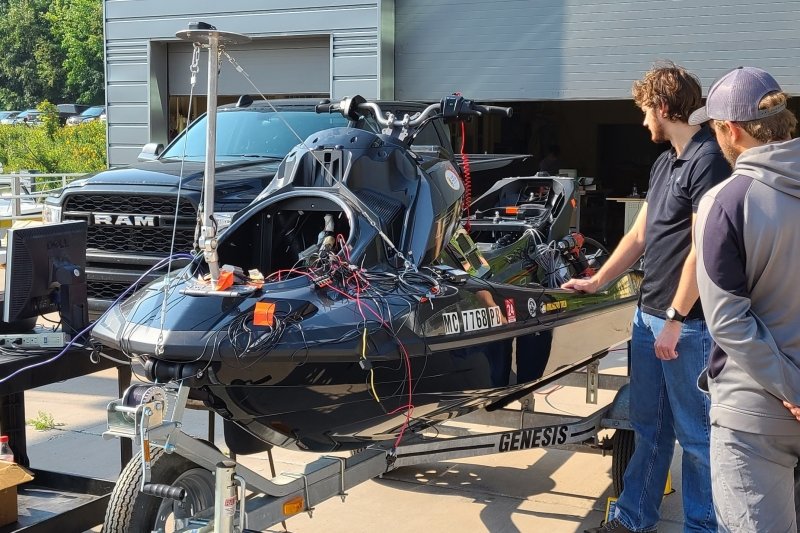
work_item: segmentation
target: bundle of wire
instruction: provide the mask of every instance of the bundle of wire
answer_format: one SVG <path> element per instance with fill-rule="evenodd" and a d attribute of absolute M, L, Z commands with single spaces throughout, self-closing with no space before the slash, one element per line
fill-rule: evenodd
<path fill-rule="evenodd" d="M 553 288 L 559 287 L 564 283 L 570 279 L 569 268 L 565 263 L 561 254 L 556 247 L 556 243 L 554 241 L 548 244 L 537 244 L 534 260 L 544 273 L 543 285 Z"/>
<path fill-rule="evenodd" d="M 230 342 L 238 358 L 250 353 L 259 352 L 268 352 L 278 343 L 287 326 L 288 320 L 277 316 L 273 316 L 273 324 L 265 329 L 255 329 L 254 324 L 253 313 L 248 311 L 240 314 L 228 325 L 227 331 Z"/>
<path fill-rule="evenodd" d="M 402 300 L 412 309 L 414 304 L 425 298 L 434 297 L 441 292 L 439 281 L 433 275 L 411 269 L 406 269 L 397 273 L 386 271 L 368 271 L 351 262 L 349 250 L 343 235 L 336 235 L 337 253 L 333 250 L 321 249 L 318 257 L 310 266 L 293 268 L 274 272 L 266 277 L 266 282 L 299 276 L 306 277 L 322 289 L 332 291 L 347 300 L 355 302 L 361 321 L 353 330 L 337 339 L 327 339 L 326 343 L 343 342 L 361 336 L 359 359 L 367 371 L 366 384 L 371 394 L 387 415 L 405 412 L 405 419 L 394 446 L 398 445 L 410 423 L 413 410 L 412 392 L 414 388 L 410 357 L 394 326 L 389 298 L 396 302 Z M 396 345 L 404 366 L 406 377 L 398 387 L 382 399 L 396 397 L 406 392 L 407 402 L 391 411 L 386 411 L 375 384 L 375 369 L 368 359 L 368 338 L 380 331 L 386 332 Z M 262 342 L 261 337 L 252 344 L 246 344 L 252 339 L 246 331 L 240 332 L 246 346 L 258 346 L 262 352 L 279 340 L 287 324 L 277 322 L 264 334 L 266 338 Z M 294 321 L 294 325 L 302 330 L 302 322 Z"/>

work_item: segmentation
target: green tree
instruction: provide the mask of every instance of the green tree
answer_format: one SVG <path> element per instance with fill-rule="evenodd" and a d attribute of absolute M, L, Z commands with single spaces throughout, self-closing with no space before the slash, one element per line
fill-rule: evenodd
<path fill-rule="evenodd" d="M 45 17 L 49 22 L 53 33 L 65 58 L 63 64 L 66 75 L 65 94 L 71 96 L 77 103 L 100 104 L 104 99 L 104 78 L 102 0 L 52 0 Z"/>
<path fill-rule="evenodd" d="M 62 66 L 64 58 L 61 46 L 55 39 L 51 29 L 51 23 L 44 17 L 50 4 L 49 0 L 8 0 L 0 5 L 0 33 L 3 37 L 3 52 L 0 56 L 0 104 L 6 107 L 19 109 L 33 105 L 44 99 L 58 101 L 62 98 L 65 78 L 65 72 Z"/>
<path fill-rule="evenodd" d="M 60 125 L 59 122 L 59 112 L 57 106 L 46 100 L 37 105 L 37 110 L 42 113 L 42 127 L 44 130 L 46 135 L 50 140 L 54 139 Z"/>

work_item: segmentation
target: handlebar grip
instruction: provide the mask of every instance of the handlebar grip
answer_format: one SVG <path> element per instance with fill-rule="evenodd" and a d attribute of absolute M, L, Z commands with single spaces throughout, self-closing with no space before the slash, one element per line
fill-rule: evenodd
<path fill-rule="evenodd" d="M 327 113 L 341 112 L 341 102 L 332 102 L 328 99 L 324 99 L 314 106 L 316 114 Z"/>
<path fill-rule="evenodd" d="M 184 488 L 162 484 L 147 483 L 142 488 L 143 493 L 157 497 L 168 498 L 175 500 L 183 500 L 186 496 L 186 492 Z"/>
<path fill-rule="evenodd" d="M 511 118 L 513 114 L 513 108 L 509 107 L 491 106 L 475 106 L 477 110 L 483 113 L 488 114 L 499 115 Z"/>

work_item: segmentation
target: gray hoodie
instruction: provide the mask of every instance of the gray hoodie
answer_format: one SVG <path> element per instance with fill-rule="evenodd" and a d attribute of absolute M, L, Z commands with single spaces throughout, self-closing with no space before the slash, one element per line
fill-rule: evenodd
<path fill-rule="evenodd" d="M 730 178 L 712 189 L 701 199 L 696 227 L 697 275 L 702 305 L 710 332 L 715 342 L 709 361 L 708 384 L 712 402 L 711 422 L 730 429 L 771 435 L 800 435 L 800 424 L 781 403 L 783 399 L 800 406 L 800 231 L 800 139 L 751 148 L 739 156 Z"/>

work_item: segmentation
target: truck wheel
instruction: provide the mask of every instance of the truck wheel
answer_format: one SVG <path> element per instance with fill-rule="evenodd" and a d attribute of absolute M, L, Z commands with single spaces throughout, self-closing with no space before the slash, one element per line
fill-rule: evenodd
<path fill-rule="evenodd" d="M 212 473 L 183 457 L 176 454 L 168 454 L 158 447 L 152 455 L 151 468 L 151 482 L 183 487 L 187 493 L 184 501 L 178 501 L 151 496 L 140 492 L 142 476 L 141 451 L 128 463 L 120 475 L 109 500 L 102 531 L 106 533 L 146 533 L 178 530 L 185 526 L 184 521 L 198 512 L 214 506 L 214 478 Z"/>
<path fill-rule="evenodd" d="M 613 485 L 613 493 L 616 498 L 623 492 L 623 480 L 625 471 L 634 452 L 635 446 L 634 432 L 630 430 L 616 430 L 612 438 L 612 465 L 611 469 Z"/>

